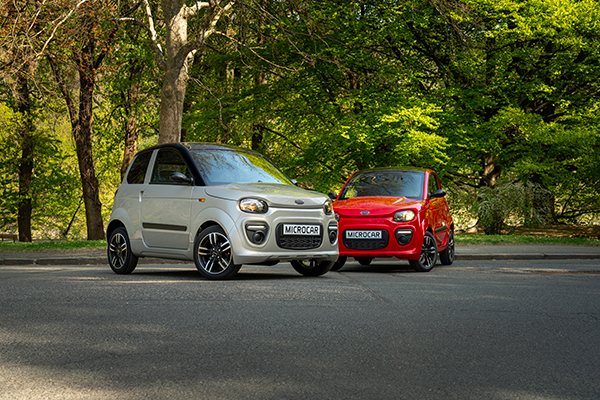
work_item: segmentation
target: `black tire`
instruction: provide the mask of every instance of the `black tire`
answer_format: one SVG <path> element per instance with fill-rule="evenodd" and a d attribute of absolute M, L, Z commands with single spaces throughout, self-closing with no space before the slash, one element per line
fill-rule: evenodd
<path fill-rule="evenodd" d="M 439 253 L 440 262 L 444 265 L 451 265 L 453 262 L 455 258 L 455 249 L 454 234 L 452 228 L 449 233 L 448 242 L 448 247 L 443 251 Z"/>
<path fill-rule="evenodd" d="M 126 229 L 123 227 L 119 227 L 111 233 L 108 239 L 107 251 L 108 261 L 111 268 L 116 274 L 130 274 L 136 268 L 139 258 L 132 253 L 130 243 Z"/>
<path fill-rule="evenodd" d="M 233 263 L 233 253 L 229 239 L 222 228 L 218 226 L 212 226 L 203 230 L 196 238 L 194 244 L 194 261 L 198 270 L 203 277 L 212 280 L 223 280 L 233 277 L 239 270 L 242 267 Z"/>
<path fill-rule="evenodd" d="M 370 265 L 373 259 L 374 258 L 366 257 L 354 257 L 355 260 L 361 265 L 366 266 Z"/>
<path fill-rule="evenodd" d="M 347 257 L 345 256 L 340 256 L 336 262 L 335 261 L 333 265 L 330 270 L 331 271 L 337 271 L 341 269 L 345 264 L 347 260 Z"/>
<path fill-rule="evenodd" d="M 331 270 L 332 266 L 334 265 L 334 261 L 319 261 L 315 259 L 308 259 L 304 260 L 293 260 L 290 262 L 293 268 L 299 273 L 305 276 L 319 276 L 324 274 Z"/>
<path fill-rule="evenodd" d="M 429 272 L 435 265 L 437 261 L 438 255 L 437 244 L 435 238 L 432 233 L 427 231 L 424 236 L 421 253 L 420 260 L 408 260 L 413 269 L 418 272 Z"/>

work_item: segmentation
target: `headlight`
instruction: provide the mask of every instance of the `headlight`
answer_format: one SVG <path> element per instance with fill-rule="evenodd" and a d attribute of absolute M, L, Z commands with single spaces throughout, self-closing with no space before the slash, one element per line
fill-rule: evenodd
<path fill-rule="evenodd" d="M 405 210 L 395 213 L 395 214 L 393 218 L 395 222 L 406 222 L 411 221 L 415 218 L 415 214 L 414 211 L 410 210 Z"/>
<path fill-rule="evenodd" d="M 239 206 L 242 211 L 250 213 L 266 213 L 268 209 L 268 206 L 266 202 L 262 200 L 250 198 L 244 198 L 239 201 Z"/>
<path fill-rule="evenodd" d="M 324 213 L 328 215 L 331 214 L 333 209 L 331 200 L 328 199 L 323 205 L 323 209 Z"/>

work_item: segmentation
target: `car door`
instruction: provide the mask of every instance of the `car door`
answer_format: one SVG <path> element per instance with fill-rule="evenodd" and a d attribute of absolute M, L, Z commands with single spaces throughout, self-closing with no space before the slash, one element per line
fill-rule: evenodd
<path fill-rule="evenodd" d="M 429 184 L 428 184 L 430 212 L 431 224 L 432 225 L 438 246 L 442 244 L 446 235 L 448 234 L 448 230 L 446 214 L 448 213 L 448 208 L 444 197 L 431 197 L 431 194 L 440 189 L 441 189 L 436 173 L 430 172 L 429 175 Z"/>
<path fill-rule="evenodd" d="M 188 166 L 176 148 L 158 148 L 150 180 L 141 194 L 141 208 L 142 236 L 146 246 L 174 249 L 188 249 L 190 242 L 189 236 L 190 224 L 191 196 L 193 186 L 190 184 L 176 183 L 171 180 L 171 174 L 178 172 L 184 174 L 191 179 L 192 175 Z"/>

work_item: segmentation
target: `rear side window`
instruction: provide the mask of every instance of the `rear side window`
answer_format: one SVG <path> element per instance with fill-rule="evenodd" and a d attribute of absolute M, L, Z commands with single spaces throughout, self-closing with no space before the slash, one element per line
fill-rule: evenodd
<path fill-rule="evenodd" d="M 154 171 L 152 176 L 151 183 L 161 183 L 174 184 L 170 177 L 172 173 L 179 172 L 191 178 L 191 174 L 185 162 L 177 150 L 167 148 L 159 150 L 155 164 Z"/>
<path fill-rule="evenodd" d="M 142 184 L 144 183 L 146 171 L 151 158 L 152 152 L 145 152 L 137 155 L 133 161 L 127 176 L 126 179 L 128 184 Z"/>

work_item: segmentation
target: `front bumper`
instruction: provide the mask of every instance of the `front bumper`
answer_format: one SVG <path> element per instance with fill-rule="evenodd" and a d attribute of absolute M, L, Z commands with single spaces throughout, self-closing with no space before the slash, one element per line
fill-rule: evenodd
<path fill-rule="evenodd" d="M 305 259 L 316 259 L 320 261 L 336 261 L 339 255 L 338 248 L 338 224 L 334 217 L 326 215 L 320 210 L 311 209 L 307 210 L 295 210 L 278 209 L 270 211 L 266 214 L 254 214 L 242 215 L 236 222 L 233 228 L 228 234 L 232 244 L 234 263 L 239 264 L 253 264 L 276 261 L 287 261 Z M 287 224 L 301 225 L 309 227 L 320 226 L 319 235 L 284 235 L 283 228 Z"/>
<path fill-rule="evenodd" d="M 339 224 L 339 252 L 340 256 L 358 257 L 365 257 L 369 258 L 380 257 L 395 257 L 400 259 L 415 260 L 420 258 L 423 239 L 423 229 L 420 227 L 417 218 L 413 221 L 404 223 L 397 223 L 389 218 L 341 218 Z M 348 238 L 347 231 L 362 231 L 360 232 L 378 231 L 382 232 L 381 238 Z"/>

